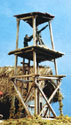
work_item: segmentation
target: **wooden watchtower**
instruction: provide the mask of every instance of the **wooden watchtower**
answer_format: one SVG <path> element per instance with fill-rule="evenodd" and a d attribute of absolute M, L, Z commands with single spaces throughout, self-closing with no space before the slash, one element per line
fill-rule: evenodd
<path fill-rule="evenodd" d="M 13 54 L 15 55 L 15 59 L 14 76 L 11 78 L 14 79 L 13 82 L 14 87 L 18 95 L 25 110 L 27 114 L 27 115 L 31 115 L 31 111 L 30 113 L 27 103 L 30 98 L 33 94 L 34 92 L 34 114 L 41 116 L 43 116 L 42 114 L 44 113 L 44 118 L 46 113 L 47 113 L 47 117 L 49 116 L 50 118 L 53 114 L 53 117 L 56 117 L 56 114 L 51 105 L 51 102 L 54 97 L 56 93 L 59 89 L 61 83 L 61 79 L 65 76 L 63 75 L 58 75 L 57 67 L 56 63 L 56 59 L 63 56 L 64 54 L 60 52 L 56 51 L 55 51 L 53 39 L 52 29 L 51 25 L 51 21 L 55 17 L 47 13 L 35 12 L 31 12 L 33 13 L 28 13 L 17 15 L 15 15 L 17 22 L 17 28 L 16 45 L 16 50 L 9 52 L 9 55 Z M 19 33 L 19 24 L 21 20 L 22 20 L 29 24 L 33 29 L 33 45 L 31 46 L 27 46 L 23 48 L 19 49 L 18 47 Z M 45 45 L 41 45 L 37 44 L 37 32 L 36 30 L 39 25 L 45 23 L 47 23 L 49 28 L 50 35 L 51 41 L 52 49 L 47 48 Z M 44 61 L 52 61 L 54 64 L 55 71 L 55 75 L 39 75 L 39 70 L 38 72 L 39 67 L 39 63 Z M 56 87 L 49 99 L 47 99 L 47 98 L 43 91 L 40 87 L 39 81 L 43 81 L 41 80 L 55 80 L 55 85 Z M 18 90 L 16 86 L 18 80 L 23 82 L 23 84 L 27 84 L 27 91 L 26 100 L 22 97 L 20 92 Z M 23 75 L 18 75 L 17 68 L 17 61 L 18 57 L 21 57 L 23 60 L 22 65 L 23 63 Z M 33 61 L 33 72 L 34 73 L 30 74 L 29 70 L 30 66 L 30 61 Z M 41 95 L 43 99 L 44 97 L 45 103 L 40 109 L 40 107 L 40 97 Z M 28 89 L 30 81 L 32 85 L 30 89 Z M 26 71 L 25 66 L 26 64 L 28 68 L 29 67 L 27 70 L 28 70 L 27 74 Z M 29 60 L 28 61 L 28 65 L 26 63 L 24 60 L 25 59 Z M 43 105 L 43 100 L 42 103 Z M 32 81 L 31 79 L 32 77 Z M 34 91 L 33 89 L 34 87 Z M 49 112 L 50 110 L 50 114 Z"/>

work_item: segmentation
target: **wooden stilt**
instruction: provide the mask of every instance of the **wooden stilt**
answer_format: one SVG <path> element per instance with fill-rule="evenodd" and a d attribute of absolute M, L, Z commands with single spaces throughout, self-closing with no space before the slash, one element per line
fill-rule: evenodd
<path fill-rule="evenodd" d="M 30 99 L 33 94 L 34 94 L 34 90 L 33 89 L 27 98 L 25 102 L 26 104 Z"/>
<path fill-rule="evenodd" d="M 50 97 L 48 101 L 50 103 L 52 99 L 58 90 L 61 84 L 61 82 L 59 80 L 57 87 L 54 91 Z M 41 115 L 42 114 L 44 109 L 45 109 L 46 105 L 47 104 L 45 104 L 39 115 Z"/>
<path fill-rule="evenodd" d="M 39 101 L 40 99 L 39 94 L 39 90 L 37 88 L 37 111 L 38 109 L 37 114 L 39 114 L 40 110 L 40 106 Z"/>
<path fill-rule="evenodd" d="M 37 12 L 33 12 L 33 13 L 24 14 L 20 15 L 15 15 L 15 16 L 17 19 L 17 25 L 16 42 L 16 50 L 14 51 L 12 51 L 8 54 L 15 54 L 15 60 L 14 73 L 14 77 L 11 78 L 11 80 L 15 79 L 14 80 L 13 84 L 16 92 L 17 92 L 19 99 L 20 100 L 28 115 L 28 116 L 32 116 L 31 115 L 28 109 L 27 103 L 31 98 L 33 91 L 35 96 L 34 99 L 34 114 L 37 115 L 42 115 L 40 114 L 44 113 L 44 117 L 46 117 L 48 115 L 49 118 L 50 114 L 48 114 L 48 111 L 50 111 L 52 116 L 52 113 L 55 118 L 56 116 L 56 115 L 50 103 L 51 103 L 53 98 L 58 91 L 61 83 L 60 84 L 60 79 L 63 77 L 58 76 L 58 71 L 57 67 L 56 58 L 58 58 L 62 56 L 63 54 L 59 52 L 53 51 L 54 50 L 55 50 L 53 38 L 52 28 L 51 24 L 51 20 L 55 17 L 51 15 L 50 14 Z M 30 46 L 32 47 L 26 46 L 26 47 L 22 49 L 18 49 L 19 32 L 19 28 L 20 20 L 26 21 L 32 28 L 33 26 L 33 46 Z M 41 24 L 46 22 L 46 19 L 49 24 L 50 38 L 51 40 L 52 50 L 47 48 L 42 45 L 43 46 L 37 44 L 38 40 L 41 45 L 40 37 L 42 36 L 39 36 L 41 31 L 43 31 L 44 30 L 46 26 L 42 28 L 43 29 L 37 31 L 38 26 Z M 40 77 L 39 73 L 39 69 L 38 71 L 39 66 L 38 63 L 45 61 L 47 61 L 46 60 L 54 62 L 55 74 L 57 75 L 53 76 L 51 72 L 51 76 L 47 75 L 48 76 L 44 75 L 42 76 L 43 72 Z M 47 81 L 45 80 L 49 81 L 48 80 L 52 82 L 54 80 L 55 80 L 54 85 L 55 83 L 55 89 L 53 93 L 52 94 L 48 100 L 46 96 L 40 87 L 40 81 Z M 20 75 L 17 75 L 17 71 L 18 57 L 24 58 L 23 59 L 23 74 L 22 76 L 20 71 Z M 33 61 L 33 74 L 30 74 L 29 71 L 30 65 L 30 61 Z M 26 37 L 24 38 L 24 42 L 29 42 L 32 38 L 32 34 L 30 37 Z M 45 102 L 45 104 L 43 107 L 43 102 L 42 100 L 40 104 L 40 97 L 44 98 Z M 31 83 L 33 82 L 34 86 L 33 84 L 30 89 L 29 85 L 30 81 Z M 20 87 L 22 92 L 22 96 L 19 90 Z M 24 84 L 21 84 L 21 88 L 20 86 L 20 82 L 21 82 Z M 24 102 L 23 97 L 25 97 L 26 98 Z M 32 81 L 30 77 L 32 77 L 33 81 Z M 22 97 L 23 93 L 25 95 Z M 19 84 L 17 86 L 16 82 L 17 83 Z M 62 110 L 61 108 L 61 112 L 62 114 Z M 28 59 L 28 63 L 25 62 L 27 62 Z M 38 38 L 37 36 L 38 33 Z M 13 102 L 15 99 L 14 97 L 14 99 Z M 49 74 L 48 72 L 47 74 Z M 19 82 L 17 82 L 18 80 Z M 24 92 L 22 91 L 24 90 Z M 28 67 L 27 65 L 28 64 Z M 19 79 L 20 78 L 22 79 Z M 23 87 L 23 90 L 22 89 Z M 62 104 L 61 105 L 62 107 Z"/>
<path fill-rule="evenodd" d="M 54 50 L 55 49 L 53 40 L 53 36 L 52 31 L 51 22 L 49 20 L 49 25 L 50 35 L 52 48 Z"/>
<path fill-rule="evenodd" d="M 54 117 L 56 117 L 56 115 L 50 104 L 47 99 L 47 98 L 43 92 L 40 88 L 38 84 L 36 83 L 35 83 L 41 93 L 47 104 Z"/>
<path fill-rule="evenodd" d="M 40 93 L 40 112 L 42 109 L 42 97 Z"/>
<path fill-rule="evenodd" d="M 45 104 L 41 110 L 39 114 L 40 117 L 41 115 L 43 112 L 43 111 L 47 106 L 47 104 Z"/>
<path fill-rule="evenodd" d="M 48 106 L 44 114 L 44 117 L 46 117 L 48 110 Z"/>
<path fill-rule="evenodd" d="M 11 99 L 11 103 L 10 101 L 11 105 L 10 110 L 10 114 L 9 118 L 14 118 L 15 112 L 15 96 L 13 95 Z"/>
<path fill-rule="evenodd" d="M 30 60 L 28 60 L 28 75 L 30 71 Z M 29 89 L 29 82 L 27 84 L 27 93 Z M 29 81 L 29 77 L 26 79 Z"/>
<path fill-rule="evenodd" d="M 53 38 L 52 31 L 51 23 L 49 22 L 50 35 L 51 37 L 52 49 L 54 50 Z M 56 75 L 58 75 L 58 72 L 56 60 L 54 59 L 55 72 Z M 58 84 L 58 80 L 56 80 L 57 85 Z"/>
<path fill-rule="evenodd" d="M 49 25 L 50 35 L 52 48 L 54 50 L 55 49 L 53 39 L 52 29 L 51 22 L 49 20 Z M 56 76 L 58 73 L 57 66 L 55 58 L 54 60 L 55 72 Z"/>
<path fill-rule="evenodd" d="M 36 19 L 37 18 L 33 17 L 33 44 L 35 47 L 36 43 Z M 33 68 L 34 72 L 35 75 L 37 72 L 37 66 L 36 61 L 37 63 L 36 58 L 36 53 L 37 52 L 33 51 L 33 64 L 34 62 L 33 66 L 34 70 Z"/>
<path fill-rule="evenodd" d="M 24 73 L 24 67 L 25 59 L 23 57 L 23 75 Z"/>
<path fill-rule="evenodd" d="M 17 28 L 16 41 L 16 49 L 18 49 L 18 45 L 19 35 L 19 27 L 20 21 L 21 20 L 17 19 Z M 15 56 L 15 62 L 14 73 L 16 76 L 17 72 L 17 64 L 18 58 L 16 54 Z"/>
<path fill-rule="evenodd" d="M 32 85 L 29 91 L 25 100 L 25 102 L 27 102 L 32 94 L 32 90 L 34 86 Z M 31 94 L 31 95 L 30 96 L 30 94 Z"/>
<path fill-rule="evenodd" d="M 37 89 L 37 114 L 39 114 L 40 110 L 40 94 L 38 88 Z M 39 63 L 37 61 L 37 74 L 39 74 Z M 39 85 L 39 80 L 38 83 Z"/>
<path fill-rule="evenodd" d="M 36 43 L 36 17 L 33 17 L 33 44 L 35 47 Z"/>
<path fill-rule="evenodd" d="M 36 17 L 33 17 L 33 44 L 35 47 L 36 43 Z M 39 114 L 38 113 L 38 91 L 36 87 L 35 88 L 35 115 Z M 33 51 L 33 61 L 34 65 L 33 63 L 34 68 L 33 66 L 34 70 L 35 75 L 37 72 L 37 66 L 36 53 L 37 52 Z M 34 78 L 34 83 L 36 80 L 36 78 Z"/>
<path fill-rule="evenodd" d="M 59 88 L 61 84 L 60 80 L 59 79 L 57 87 L 52 94 L 49 99 L 49 102 L 51 102 L 52 98 L 53 98 Z"/>
<path fill-rule="evenodd" d="M 16 40 L 16 49 L 18 49 L 18 45 L 19 33 L 19 27 L 20 21 L 21 20 L 17 19 L 17 27 Z M 18 58 L 16 54 L 15 56 L 15 60 L 14 73 L 15 77 L 17 74 L 17 68 Z M 15 95 L 13 95 L 12 99 L 14 104 L 13 104 L 15 108 Z M 13 112 L 15 112 L 14 110 Z"/>

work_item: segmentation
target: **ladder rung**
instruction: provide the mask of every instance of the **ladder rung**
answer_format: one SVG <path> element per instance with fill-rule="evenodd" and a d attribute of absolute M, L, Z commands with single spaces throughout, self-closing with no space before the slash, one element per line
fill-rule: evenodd
<path fill-rule="evenodd" d="M 28 105 L 28 107 L 32 108 L 36 107 L 33 105 Z"/>
<path fill-rule="evenodd" d="M 24 64 L 29 65 L 29 63 L 20 62 L 22 63 L 20 64 Z"/>

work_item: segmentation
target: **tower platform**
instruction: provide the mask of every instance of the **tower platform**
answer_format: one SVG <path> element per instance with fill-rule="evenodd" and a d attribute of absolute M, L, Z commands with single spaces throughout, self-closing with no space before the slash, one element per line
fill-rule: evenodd
<path fill-rule="evenodd" d="M 33 60 L 33 51 L 37 52 L 36 53 L 36 57 L 38 62 L 47 61 L 47 60 L 50 61 L 54 61 L 52 60 L 63 56 L 64 54 L 60 52 L 50 49 L 45 46 L 38 45 L 40 46 L 29 46 L 24 48 L 18 49 L 15 50 L 8 53 L 9 55 L 13 54 L 18 56 L 24 58 L 31 60 Z"/>
<path fill-rule="evenodd" d="M 43 23 L 48 22 L 54 18 L 54 16 L 50 14 L 46 13 L 38 12 L 30 12 L 32 13 L 27 13 L 16 15 L 13 16 L 17 18 L 17 19 L 25 21 L 27 23 L 32 27 L 33 27 L 33 17 L 37 18 L 36 19 L 36 26 L 37 26 Z"/>

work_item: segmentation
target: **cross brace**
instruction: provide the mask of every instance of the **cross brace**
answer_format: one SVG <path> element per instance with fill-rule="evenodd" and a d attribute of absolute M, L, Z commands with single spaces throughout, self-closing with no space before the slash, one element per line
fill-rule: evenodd
<path fill-rule="evenodd" d="M 47 99 L 47 98 L 44 93 L 40 88 L 38 84 L 36 83 L 38 82 L 35 83 L 39 90 L 46 102 L 48 106 L 54 117 L 56 117 L 56 114 L 52 108 L 48 100 Z"/>
<path fill-rule="evenodd" d="M 13 84 L 14 88 L 17 93 L 20 100 L 22 104 L 25 109 L 28 116 L 31 116 L 31 114 L 28 109 L 28 108 L 25 103 L 22 96 L 21 95 L 15 84 L 16 84 L 16 80 L 14 80 Z"/>
<path fill-rule="evenodd" d="M 58 84 L 56 88 L 48 100 L 48 102 L 49 104 L 56 93 L 59 88 L 61 84 L 62 83 L 58 81 Z M 43 111 L 47 105 L 46 103 L 43 107 L 43 108 L 39 114 L 39 117 L 43 112 Z"/>
<path fill-rule="evenodd" d="M 33 91 L 32 90 L 33 86 L 35 89 L 35 85 L 36 85 L 36 86 L 45 100 L 46 102 L 46 104 L 44 105 L 42 110 L 40 111 L 39 116 L 43 113 L 43 111 L 47 105 L 47 109 L 49 109 L 52 113 L 55 118 L 56 116 L 56 115 L 53 109 L 50 104 L 51 101 L 54 96 L 59 88 L 61 83 L 62 82 L 58 81 L 58 84 L 56 88 L 48 100 L 47 98 L 42 90 L 39 86 L 37 82 L 36 81 L 34 85 L 32 85 L 28 93 L 28 97 L 27 95 L 25 102 L 23 99 L 19 91 L 16 86 L 16 78 L 13 82 L 13 83 L 15 90 L 16 91 L 21 102 L 26 111 L 26 114 L 27 112 L 28 116 L 31 116 L 31 113 L 30 113 L 28 108 L 26 104 L 32 95 Z M 46 113 L 43 115 L 47 115 L 46 114 L 48 110 L 46 110 Z"/>

